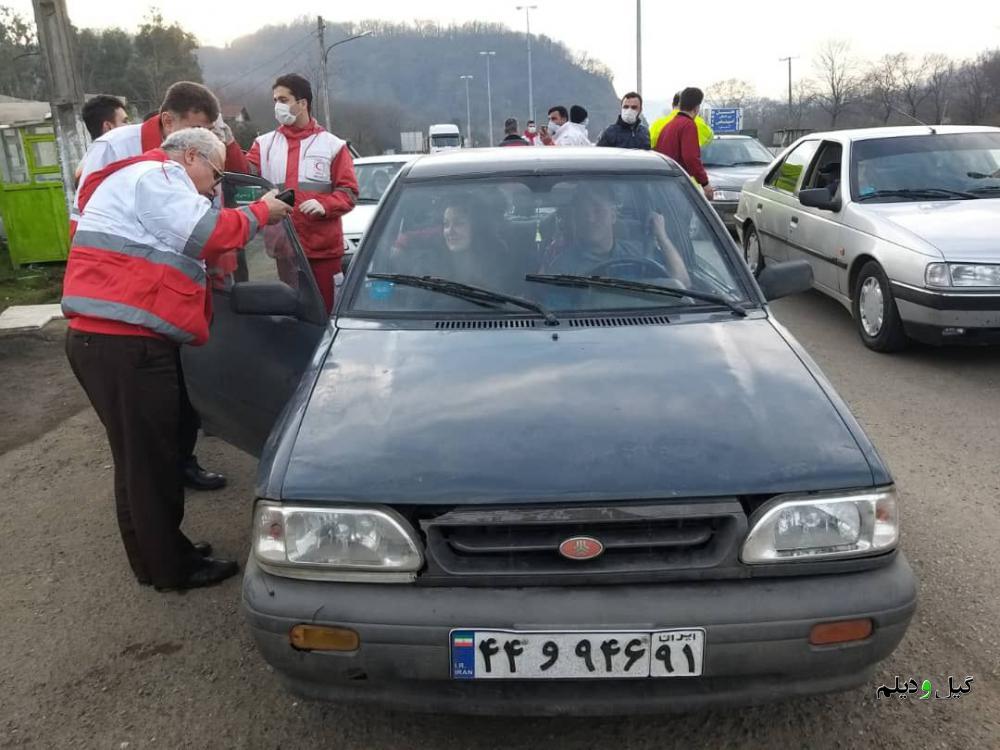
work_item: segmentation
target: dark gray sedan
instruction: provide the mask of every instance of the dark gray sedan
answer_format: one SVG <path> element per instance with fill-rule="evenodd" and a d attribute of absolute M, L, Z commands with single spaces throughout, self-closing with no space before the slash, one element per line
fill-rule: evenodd
<path fill-rule="evenodd" d="M 210 344 L 184 354 L 190 393 L 208 430 L 261 457 L 243 594 L 244 613 L 264 659 L 302 696 L 422 710 L 481 713 L 594 714 L 692 709 L 710 704 L 758 702 L 863 685 L 901 640 L 915 607 L 915 579 L 901 550 L 894 482 L 869 440 L 810 358 L 772 316 L 766 300 L 810 287 L 811 269 L 802 261 L 770 264 L 755 282 L 719 219 L 679 167 L 655 153 L 563 148 L 473 151 L 419 159 L 403 168 L 366 234 L 330 321 L 290 225 L 273 228 L 242 251 L 238 272 L 215 292 L 215 317 Z"/>
<path fill-rule="evenodd" d="M 773 154 L 754 137 L 743 135 L 716 135 L 711 142 L 702 148 L 702 161 L 715 192 L 712 204 L 732 234 L 737 235 L 736 211 L 744 184 L 762 174 L 773 160 Z"/>

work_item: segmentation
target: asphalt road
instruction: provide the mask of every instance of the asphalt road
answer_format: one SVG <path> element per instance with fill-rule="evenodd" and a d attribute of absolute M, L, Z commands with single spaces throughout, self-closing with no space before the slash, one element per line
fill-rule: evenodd
<path fill-rule="evenodd" d="M 1000 534 L 1000 350 L 915 349 L 892 357 L 870 353 L 860 344 L 842 307 L 811 293 L 775 304 L 776 314 L 808 348 L 870 434 L 895 475 L 902 496 L 903 545 L 921 581 L 920 606 L 904 642 L 868 686 L 848 693 L 771 705 L 662 718 L 511 720 L 406 715 L 301 702 L 289 695 L 257 655 L 241 621 L 237 579 L 211 590 L 164 596 L 136 585 L 129 576 L 112 514 L 110 459 L 101 427 L 67 372 L 59 341 L 1 339 L 0 442 L 0 655 L 0 747 L 495 748 L 690 748 L 694 747 L 871 748 L 1000 748 L 1000 579 L 995 572 Z M 230 474 L 232 485 L 224 492 L 190 496 L 186 527 L 194 538 L 212 540 L 219 551 L 245 560 L 254 460 L 210 438 L 201 444 L 202 463 Z M 972 675 L 972 692 L 955 700 L 875 699 L 876 686 L 894 679 L 931 679 L 936 686 Z"/>

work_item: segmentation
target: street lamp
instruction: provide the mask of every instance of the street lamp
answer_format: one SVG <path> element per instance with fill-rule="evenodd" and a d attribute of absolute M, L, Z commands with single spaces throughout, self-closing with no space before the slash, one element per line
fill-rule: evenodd
<path fill-rule="evenodd" d="M 799 58 L 796 56 L 788 56 L 790 57 L 779 58 L 779 62 L 788 62 L 788 128 L 791 130 L 793 118 L 793 106 L 792 83 L 792 60 Z"/>
<path fill-rule="evenodd" d="M 537 5 L 527 5 L 525 6 L 516 6 L 517 11 L 524 10 L 526 18 L 527 55 L 528 65 L 528 94 L 529 98 L 528 119 L 534 122 L 533 87 L 532 60 L 530 23 L 530 11 L 537 9 Z"/>
<path fill-rule="evenodd" d="M 325 25 L 321 17 L 319 20 L 319 38 L 322 51 L 321 69 L 322 77 L 324 124 L 327 129 L 331 127 L 330 121 L 329 98 L 328 77 L 327 62 L 330 51 L 335 47 L 374 34 L 371 30 L 352 36 L 334 43 L 323 49 L 323 33 Z"/>
<path fill-rule="evenodd" d="M 480 51 L 479 54 L 486 57 L 487 69 L 487 84 L 488 106 L 488 119 L 489 117 L 488 127 L 490 146 L 495 145 L 494 136 L 492 102 L 491 77 L 491 57 L 496 55 L 496 51 Z"/>
<path fill-rule="evenodd" d="M 474 79 L 474 76 L 470 75 L 461 75 L 460 79 L 465 81 L 466 96 L 467 102 L 467 138 L 469 143 L 469 147 L 473 146 L 471 127 L 471 115 L 470 92 L 470 81 Z"/>

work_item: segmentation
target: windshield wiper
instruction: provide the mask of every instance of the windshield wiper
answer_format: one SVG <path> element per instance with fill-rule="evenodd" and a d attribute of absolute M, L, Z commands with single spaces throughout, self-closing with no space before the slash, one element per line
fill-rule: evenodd
<path fill-rule="evenodd" d="M 1000 186 L 993 185 L 995 186 L 988 186 L 973 188 L 971 188 L 969 192 L 978 194 L 985 193 L 1000 192 Z"/>
<path fill-rule="evenodd" d="M 975 193 L 939 188 L 928 187 L 928 188 L 877 190 L 859 197 L 858 202 L 869 200 L 873 198 L 894 197 L 921 199 L 955 198 L 968 199 L 975 199 L 979 197 Z"/>
<path fill-rule="evenodd" d="M 767 165 L 771 163 L 770 161 L 752 160 L 748 160 L 746 161 L 738 161 L 733 163 L 733 166 L 762 165 Z"/>
<path fill-rule="evenodd" d="M 621 290 L 631 292 L 660 294 L 678 298 L 687 297 L 701 301 L 724 306 L 741 317 L 746 317 L 747 311 L 730 300 L 720 295 L 683 288 L 676 288 L 610 277 L 561 274 L 529 274 L 524 277 L 528 281 L 566 286 L 595 287 Z"/>
<path fill-rule="evenodd" d="M 438 277 L 397 274 L 369 273 L 366 278 L 382 280 L 439 292 L 479 304 L 486 303 L 508 303 L 537 313 L 544 317 L 547 326 L 559 325 L 559 321 L 554 314 L 542 305 L 520 297 L 505 294 L 481 287 L 466 284 Z"/>
<path fill-rule="evenodd" d="M 374 198 L 362 196 L 355 201 L 360 204 L 375 204 L 379 203 L 380 199 L 378 198 Z"/>

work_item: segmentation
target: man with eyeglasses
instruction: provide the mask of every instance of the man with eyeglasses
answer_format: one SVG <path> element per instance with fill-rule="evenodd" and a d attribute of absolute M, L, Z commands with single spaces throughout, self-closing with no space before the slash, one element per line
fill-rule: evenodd
<path fill-rule="evenodd" d="M 220 582 L 238 572 L 236 562 L 213 559 L 208 543 L 194 544 L 180 531 L 184 510 L 184 483 L 176 468 L 182 457 L 183 410 L 186 399 L 180 367 L 180 344 L 201 345 L 209 338 L 210 300 L 206 265 L 226 252 L 245 246 L 262 226 L 280 221 L 291 209 L 271 193 L 244 208 L 215 210 L 211 201 L 222 173 L 226 147 L 213 133 L 203 127 L 174 131 L 157 149 L 113 163 L 90 174 L 78 192 L 79 217 L 65 273 L 62 308 L 70 323 L 65 347 L 70 364 L 106 430 L 115 466 L 114 483 L 118 524 L 130 565 L 139 582 L 161 591 L 202 587 Z"/>
<path fill-rule="evenodd" d="M 597 142 L 597 146 L 631 149 L 650 150 L 650 132 L 642 120 L 643 99 L 638 92 L 629 92 L 621 99 L 621 111 L 615 123 L 606 128 Z"/>

